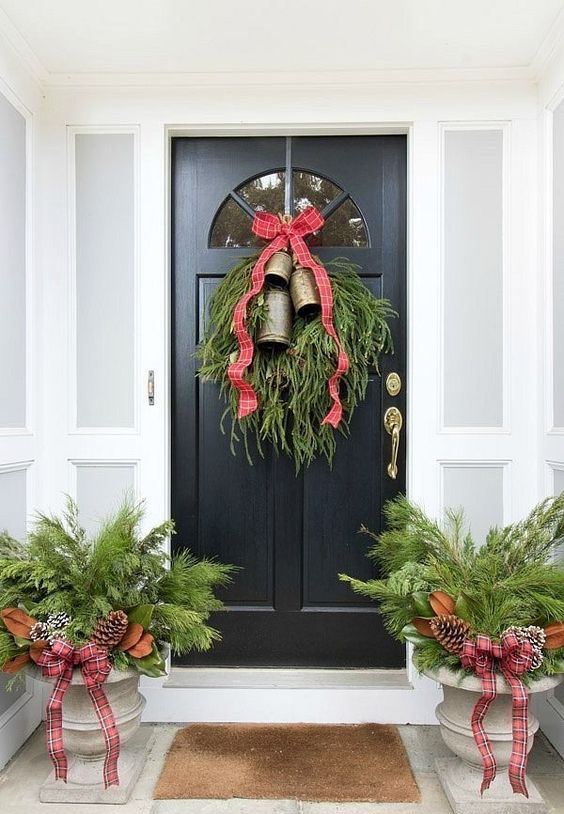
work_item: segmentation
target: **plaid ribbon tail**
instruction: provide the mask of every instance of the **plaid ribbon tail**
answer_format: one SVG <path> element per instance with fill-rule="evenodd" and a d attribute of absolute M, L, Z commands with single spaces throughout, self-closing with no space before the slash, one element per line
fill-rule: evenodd
<path fill-rule="evenodd" d="M 337 365 L 335 371 L 331 376 L 328 382 L 328 390 L 333 403 L 327 414 L 322 421 L 322 425 L 330 424 L 336 430 L 342 418 L 343 409 L 339 393 L 339 379 L 349 370 L 349 361 L 347 355 L 343 349 L 333 323 L 333 296 L 331 283 L 326 270 L 322 265 L 316 263 L 303 239 L 299 236 L 293 235 L 291 239 L 291 244 L 300 265 L 311 269 L 314 275 L 316 284 L 320 295 L 321 307 L 321 320 L 326 332 L 333 340 L 337 349 Z"/>
<path fill-rule="evenodd" d="M 528 693 L 520 678 L 514 673 L 502 666 L 503 674 L 512 691 L 512 732 L 513 736 L 512 749 L 508 771 L 509 780 L 514 793 L 521 794 L 528 798 L 529 796 L 526 784 L 526 774 L 528 759 L 527 743 L 528 739 Z"/>
<path fill-rule="evenodd" d="M 251 414 L 258 408 L 258 400 L 254 389 L 244 378 L 245 373 L 252 362 L 254 353 L 254 348 L 252 340 L 246 328 L 246 319 L 247 307 L 251 299 L 260 293 L 264 285 L 265 275 L 265 265 L 273 254 L 286 246 L 288 241 L 284 236 L 280 235 L 273 240 L 262 252 L 254 266 L 251 279 L 251 287 L 241 298 L 235 308 L 233 318 L 233 329 L 239 345 L 239 353 L 237 361 L 229 365 L 227 373 L 231 383 L 239 392 L 238 416 L 239 420 Z"/>
<path fill-rule="evenodd" d="M 483 795 L 484 791 L 489 788 L 497 773 L 497 763 L 491 747 L 491 743 L 486 733 L 483 722 L 489 708 L 496 695 L 496 684 L 495 667 L 493 660 L 484 670 L 482 677 L 482 694 L 474 706 L 471 719 L 471 726 L 474 738 L 482 759 L 483 773 L 480 794 Z"/>
<path fill-rule="evenodd" d="M 106 789 L 113 785 L 119 785 L 118 764 L 118 760 L 120 752 L 120 741 L 119 734 L 111 708 L 106 696 L 101 686 L 95 685 L 88 688 L 88 691 L 103 733 L 106 749 L 106 753 L 103 772 L 104 786 Z"/>
<path fill-rule="evenodd" d="M 63 698 L 72 678 L 73 667 L 70 663 L 62 674 L 58 677 L 46 707 L 46 723 L 45 730 L 47 751 L 54 767 L 55 779 L 62 779 L 66 784 L 68 776 L 68 762 L 64 747 L 62 731 L 62 720 Z"/>

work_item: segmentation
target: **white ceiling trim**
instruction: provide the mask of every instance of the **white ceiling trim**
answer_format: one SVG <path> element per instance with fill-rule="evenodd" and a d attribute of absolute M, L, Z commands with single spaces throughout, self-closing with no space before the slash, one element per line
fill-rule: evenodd
<path fill-rule="evenodd" d="M 38 85 L 43 86 L 49 83 L 49 73 L 45 68 L 20 32 L 12 22 L 2 8 L 0 8 L 0 35 L 12 49 L 22 65 L 31 75 Z"/>
<path fill-rule="evenodd" d="M 500 81 L 519 82 L 536 80 L 536 76 L 529 65 L 525 67 L 455 69 L 450 68 L 430 69 L 398 69 L 371 71 L 313 72 L 268 72 L 161 73 L 49 73 L 45 82 L 48 87 L 139 87 L 145 88 L 160 87 L 205 87 L 300 86 L 305 87 L 328 86 L 368 86 L 384 84 L 437 84 L 446 83 Z"/>
<path fill-rule="evenodd" d="M 119 88 L 141 88 L 256 87 L 267 86 L 288 87 L 297 86 L 308 87 L 369 86 L 385 84 L 433 84 L 469 82 L 538 82 L 564 47 L 564 8 L 559 14 L 529 65 L 501 67 L 389 69 L 366 71 L 346 71 L 292 72 L 286 71 L 264 72 L 150 73 L 145 72 L 125 73 L 66 73 L 48 72 L 26 40 L 0 6 L 0 34 L 40 88 L 94 88 L 98 87 Z"/>
<path fill-rule="evenodd" d="M 529 67 L 531 78 L 535 81 L 539 81 L 547 70 L 562 48 L 564 44 L 564 10 L 563 8 L 556 18 L 543 41 L 539 47 Z"/>

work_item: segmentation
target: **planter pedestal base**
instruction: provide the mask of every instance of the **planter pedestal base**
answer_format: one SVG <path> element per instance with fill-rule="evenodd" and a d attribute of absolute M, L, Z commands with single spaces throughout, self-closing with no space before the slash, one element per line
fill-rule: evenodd
<path fill-rule="evenodd" d="M 435 768 L 444 792 L 455 814 L 546 814 L 549 810 L 531 779 L 527 778 L 529 798 L 513 793 L 505 771 L 501 770 L 489 788 L 480 799 L 479 792 L 483 774 L 457 758 L 436 759 Z"/>
<path fill-rule="evenodd" d="M 75 756 L 69 759 L 68 783 L 55 779 L 53 771 L 40 789 L 40 800 L 44 803 L 56 803 L 125 804 L 130 797 L 134 786 L 140 775 L 149 753 L 153 738 L 153 730 L 148 727 L 141 727 L 121 749 L 118 765 L 120 785 L 105 789 L 101 781 L 103 769 L 103 761 L 81 759 Z"/>

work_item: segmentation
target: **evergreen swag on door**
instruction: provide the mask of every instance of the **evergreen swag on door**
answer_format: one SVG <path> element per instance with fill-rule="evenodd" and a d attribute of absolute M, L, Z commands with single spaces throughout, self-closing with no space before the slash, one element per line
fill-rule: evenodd
<path fill-rule="evenodd" d="M 276 230 L 276 217 L 267 213 L 257 213 L 252 230 L 261 237 L 275 238 L 260 254 L 244 259 L 230 270 L 213 294 L 203 340 L 198 349 L 201 364 L 199 375 L 203 380 L 217 382 L 228 404 L 221 420 L 222 432 L 227 415 L 231 418 L 231 450 L 242 439 L 249 463 L 253 461 L 248 439 L 254 437 L 259 454 L 263 456 L 265 443 L 293 458 L 297 472 L 322 454 L 331 464 L 336 448 L 335 429 L 347 436 L 354 409 L 365 398 L 370 370 L 378 371 L 379 354 L 393 351 L 388 320 L 396 315 L 388 301 L 374 297 L 359 278 L 356 265 L 346 258 L 337 258 L 324 267 L 310 255 L 302 236 L 314 230 L 309 226 L 303 226 L 297 238 L 290 233 L 306 217 L 318 224 L 321 217 L 312 207 L 293 220 L 280 217 L 280 229 Z M 246 351 L 251 358 L 249 366 L 238 361 Z M 249 392 L 252 407 L 245 409 Z"/>

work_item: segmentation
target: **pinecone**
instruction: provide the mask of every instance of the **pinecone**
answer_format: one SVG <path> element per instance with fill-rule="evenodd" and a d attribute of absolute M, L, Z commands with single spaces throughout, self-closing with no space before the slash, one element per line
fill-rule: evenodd
<path fill-rule="evenodd" d="M 533 652 L 531 671 L 539 668 L 543 661 L 543 649 L 546 639 L 546 634 L 544 630 L 537 626 L 532 625 L 527 627 L 511 626 L 504 633 L 510 632 L 515 634 L 519 641 L 528 640 L 532 646 Z"/>
<path fill-rule="evenodd" d="M 471 626 L 468 623 L 454 615 L 439 615 L 430 620 L 429 624 L 437 641 L 449 652 L 456 655 L 460 655 L 462 651 L 463 645 Z"/>
<path fill-rule="evenodd" d="M 41 621 L 37 621 L 30 629 L 29 638 L 33 641 L 47 641 L 49 637 L 49 629 L 46 623 Z"/>
<path fill-rule="evenodd" d="M 99 646 L 110 649 L 116 646 L 122 639 L 128 625 L 128 618 L 124 611 L 120 610 L 110 612 L 107 617 L 99 620 L 92 635 L 92 641 Z"/>
<path fill-rule="evenodd" d="M 49 614 L 46 621 L 48 632 L 47 639 L 51 645 L 54 640 L 64 638 L 64 633 L 70 622 L 70 616 L 65 612 L 62 611 L 57 613 Z"/>

